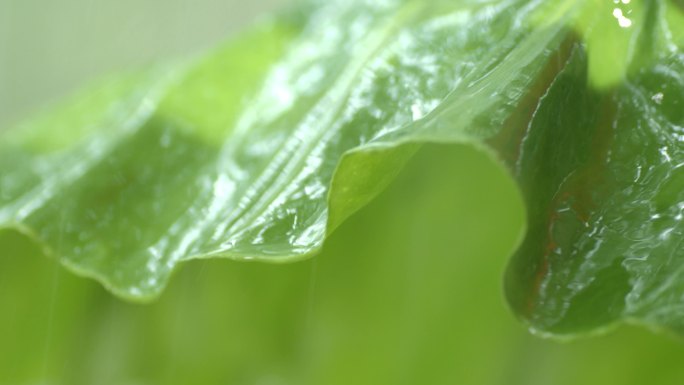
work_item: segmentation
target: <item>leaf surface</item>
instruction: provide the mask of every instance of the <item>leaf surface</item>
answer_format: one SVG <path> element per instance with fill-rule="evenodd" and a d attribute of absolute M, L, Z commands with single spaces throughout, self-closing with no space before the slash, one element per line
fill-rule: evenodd
<path fill-rule="evenodd" d="M 684 330 L 680 319 L 684 264 L 679 253 L 682 210 L 681 142 L 684 135 L 684 72 L 682 14 L 676 3 L 633 0 L 616 4 L 586 0 L 515 1 L 354 1 L 311 2 L 258 28 L 201 60 L 117 78 L 32 122 L 4 134 L 0 142 L 0 226 L 15 227 L 41 241 L 47 252 L 75 271 L 96 278 L 122 297 L 143 300 L 158 296 L 176 265 L 189 259 L 214 257 L 279 262 L 298 260 L 319 251 L 327 235 L 380 192 L 424 142 L 469 143 L 496 153 L 519 183 L 528 208 L 528 232 L 506 275 L 507 295 L 515 311 L 538 332 L 560 334 L 591 331 L 625 318 Z"/>

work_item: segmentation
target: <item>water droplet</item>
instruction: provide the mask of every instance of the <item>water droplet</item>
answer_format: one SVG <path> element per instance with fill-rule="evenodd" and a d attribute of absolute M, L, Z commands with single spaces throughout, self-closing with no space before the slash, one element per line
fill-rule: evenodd
<path fill-rule="evenodd" d="M 651 99 L 657 104 L 659 105 L 662 104 L 663 98 L 664 98 L 664 94 L 661 92 L 657 92 L 659 93 L 654 94 Z"/>
<path fill-rule="evenodd" d="M 671 162 L 672 160 L 672 159 L 668 151 L 669 150 L 666 146 L 659 148 L 659 151 L 663 157 L 664 157 L 667 162 Z"/>
<path fill-rule="evenodd" d="M 621 28 L 628 28 L 632 26 L 632 20 L 626 17 L 623 13 L 622 9 L 618 8 L 615 8 L 612 13 L 614 17 L 618 20 L 618 23 Z"/>

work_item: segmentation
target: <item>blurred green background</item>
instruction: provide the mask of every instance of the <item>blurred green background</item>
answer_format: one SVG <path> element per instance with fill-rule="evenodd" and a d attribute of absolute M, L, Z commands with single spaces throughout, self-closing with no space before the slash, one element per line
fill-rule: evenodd
<path fill-rule="evenodd" d="M 39 248 L 11 231 L 0 232 L 0 301 L 0 384 L 217 384 L 291 385 L 465 384 L 471 385 L 684 384 L 684 345 L 673 337 L 658 335 L 637 327 L 624 327 L 608 335 L 563 344 L 532 337 L 507 309 L 502 293 L 502 275 L 506 261 L 521 235 L 524 212 L 512 183 L 493 160 L 471 148 L 459 146 L 426 146 L 383 196 L 346 222 L 329 240 L 322 255 L 312 260 L 284 266 L 214 260 L 187 263 L 175 276 L 161 299 L 147 306 L 121 302 L 92 281 L 75 276 L 42 255 Z M 234 33 L 267 10 L 283 5 L 286 0 L 247 3 L 230 0 L 97 2 L 92 0 L 32 1 L 0 0 L 0 127 L 19 120 L 100 75 L 201 52 Z"/>
<path fill-rule="evenodd" d="M 607 336 L 563 343 L 542 340 L 527 333 L 506 308 L 501 291 L 501 276 L 506 259 L 519 235 L 524 213 L 510 181 L 490 158 L 468 147 L 427 146 L 382 196 L 343 225 L 329 240 L 323 253 L 313 260 L 289 265 L 272 265 L 219 260 L 191 262 L 183 266 L 159 301 L 148 306 L 123 303 L 90 280 L 78 278 L 42 256 L 37 248 L 10 231 L 1 234 L 0 244 L 10 246 L 0 259 L 0 384 L 353 384 L 470 384 L 475 385 L 682 384 L 684 347 L 674 339 L 627 327 Z"/>
<path fill-rule="evenodd" d="M 203 52 L 232 35 L 269 11 L 282 7 L 292 1 L 284 0 L 260 0 L 250 1 L 228 0 L 127 0 L 112 1 L 92 0 L 0 0 L 0 127 L 4 127 L 24 117 L 32 111 L 45 106 L 104 74 L 130 69 Z"/>

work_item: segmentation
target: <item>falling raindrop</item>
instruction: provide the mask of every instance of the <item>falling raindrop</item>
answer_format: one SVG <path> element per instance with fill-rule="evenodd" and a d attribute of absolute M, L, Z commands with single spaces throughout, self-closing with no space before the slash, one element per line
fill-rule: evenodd
<path fill-rule="evenodd" d="M 415 122 L 416 121 L 422 118 L 423 116 L 422 108 L 421 107 L 418 103 L 414 103 L 411 107 L 412 114 L 412 118 Z"/>

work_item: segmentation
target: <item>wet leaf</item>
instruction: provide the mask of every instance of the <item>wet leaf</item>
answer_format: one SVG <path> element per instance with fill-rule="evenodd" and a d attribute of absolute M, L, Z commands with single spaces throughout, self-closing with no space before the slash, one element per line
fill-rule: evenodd
<path fill-rule="evenodd" d="M 97 279 L 121 296 L 142 301 L 159 295 L 177 264 L 191 259 L 215 257 L 288 263 L 319 252 L 327 235 L 385 188 L 424 142 L 469 143 L 497 154 L 518 182 L 528 207 L 528 232 L 507 273 L 507 294 L 514 309 L 533 329 L 543 333 L 566 334 L 591 331 L 621 320 L 632 320 L 684 330 L 678 314 L 684 287 L 679 277 L 684 265 L 678 251 L 681 228 L 681 149 L 684 93 L 681 12 L 672 2 L 631 0 L 611 4 L 590 0 L 510 1 L 314 1 L 259 27 L 204 59 L 117 78 L 32 122 L 6 133 L 0 142 L 0 225 L 16 228 L 40 241 L 46 251 L 72 270 Z"/>

